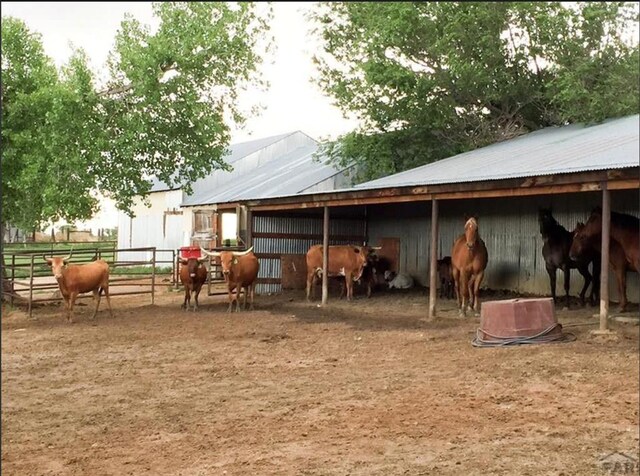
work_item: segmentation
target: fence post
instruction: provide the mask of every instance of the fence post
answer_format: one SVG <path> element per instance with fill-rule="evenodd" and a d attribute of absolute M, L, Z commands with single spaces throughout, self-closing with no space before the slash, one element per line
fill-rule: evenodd
<path fill-rule="evenodd" d="M 11 288 L 10 303 L 12 307 L 14 304 L 15 284 L 15 254 L 12 255 L 11 277 Z"/>
<path fill-rule="evenodd" d="M 34 254 L 31 254 L 30 271 L 30 283 L 29 292 L 28 313 L 30 319 L 32 316 L 32 309 L 33 291 L 34 269 Z"/>
<path fill-rule="evenodd" d="M 152 275 L 151 296 L 151 304 L 154 304 L 155 286 L 156 263 L 156 249 L 154 246 L 153 250 L 152 259 Z"/>

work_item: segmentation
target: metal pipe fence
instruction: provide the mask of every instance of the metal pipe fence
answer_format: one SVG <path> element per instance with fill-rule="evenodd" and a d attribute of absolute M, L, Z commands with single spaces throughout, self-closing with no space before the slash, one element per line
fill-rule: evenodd
<path fill-rule="evenodd" d="M 161 275 L 169 275 L 173 285 L 177 285 L 176 260 L 176 250 L 167 249 L 159 250 L 154 247 L 119 249 L 97 248 L 75 249 L 69 262 L 73 264 L 88 263 L 97 259 L 104 259 L 110 266 L 109 288 L 111 296 L 151 294 L 151 304 L 154 304 L 157 278 Z M 50 292 L 59 289 L 45 260 L 43 255 L 54 256 L 67 256 L 70 250 L 66 249 L 49 251 L 40 249 L 14 251 L 2 250 L 2 263 L 3 267 L 2 278 L 4 282 L 3 291 L 11 305 L 26 299 L 29 316 L 32 316 L 34 303 L 62 301 L 62 297 Z M 151 256 L 147 259 L 125 259 L 128 253 L 142 253 Z M 90 293 L 79 296 L 79 298 L 93 297 Z M 164 259 L 158 259 L 160 255 L 168 256 Z M 115 287 L 116 292 L 110 291 Z M 120 287 L 121 291 L 116 290 Z"/>

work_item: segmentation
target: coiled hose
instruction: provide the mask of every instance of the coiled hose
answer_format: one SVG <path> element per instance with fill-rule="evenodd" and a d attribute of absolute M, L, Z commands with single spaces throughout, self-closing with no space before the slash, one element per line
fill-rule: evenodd
<path fill-rule="evenodd" d="M 492 335 L 480 329 L 477 329 L 475 338 L 473 339 L 472 344 L 475 347 L 498 347 L 511 345 L 530 344 L 566 342 L 576 341 L 576 337 L 573 333 L 568 333 L 550 334 L 557 328 L 561 330 L 563 325 L 557 323 L 535 335 L 526 337 L 520 336 L 508 337 Z M 483 336 L 488 336 L 492 339 L 487 339 Z"/>

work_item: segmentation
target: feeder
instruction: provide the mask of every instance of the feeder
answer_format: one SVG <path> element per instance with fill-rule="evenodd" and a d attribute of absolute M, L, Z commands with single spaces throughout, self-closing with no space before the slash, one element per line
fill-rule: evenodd
<path fill-rule="evenodd" d="M 200 247 L 196 246 L 186 246 L 180 248 L 180 255 L 183 259 L 196 258 L 200 258 L 201 256 L 201 252 Z"/>
<path fill-rule="evenodd" d="M 536 336 L 546 331 L 547 336 L 562 336 L 562 327 L 558 324 L 555 314 L 553 298 L 534 298 L 532 299 L 517 299 L 483 302 L 481 308 L 481 320 L 478 335 L 484 339 L 501 339 L 524 338 Z"/>

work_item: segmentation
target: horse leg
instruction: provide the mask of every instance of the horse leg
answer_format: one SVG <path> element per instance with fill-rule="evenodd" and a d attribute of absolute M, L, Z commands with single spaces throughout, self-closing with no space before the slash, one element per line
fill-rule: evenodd
<path fill-rule="evenodd" d="M 583 308 L 586 304 L 585 301 L 585 297 L 586 291 L 592 282 L 592 276 L 588 269 L 588 265 L 580 265 L 577 269 L 584 279 L 584 284 L 579 296 L 580 296 L 580 301 Z"/>
<path fill-rule="evenodd" d="M 458 307 L 460 310 L 461 304 L 461 296 L 459 290 L 460 272 L 456 269 L 458 268 L 453 268 L 452 270 L 452 274 L 454 283 L 454 287 L 455 295 Z"/>
<path fill-rule="evenodd" d="M 552 265 L 548 264 L 547 263 L 546 268 L 547 272 L 549 276 L 550 282 L 551 293 L 554 303 L 555 304 L 557 300 L 556 297 L 556 267 Z"/>
<path fill-rule="evenodd" d="M 570 307 L 570 298 L 569 294 L 570 284 L 570 268 L 568 264 L 563 264 L 562 268 L 564 275 L 564 286 L 566 298 L 566 306 L 568 310 Z"/>
<path fill-rule="evenodd" d="M 474 311 L 478 312 L 479 308 L 479 297 L 478 299 L 480 285 L 483 279 L 484 274 L 484 270 L 480 270 L 476 275 L 474 281 L 473 291 L 474 297 L 474 308 L 473 306 Z"/>
<path fill-rule="evenodd" d="M 599 256 L 593 259 L 592 287 L 590 297 L 590 301 L 592 306 L 596 306 L 598 302 L 600 297 L 600 287 L 601 265 L 601 261 Z"/>
<path fill-rule="evenodd" d="M 623 268 L 613 265 L 612 265 L 616 278 L 618 290 L 619 302 L 619 312 L 625 312 L 627 304 L 626 287 L 626 268 L 623 263 Z"/>
<path fill-rule="evenodd" d="M 468 284 L 468 274 L 464 271 L 460 273 L 460 285 L 459 285 L 462 301 L 460 310 L 460 314 L 462 317 L 466 317 L 466 310 L 468 298 L 468 291 L 469 293 Z"/>

